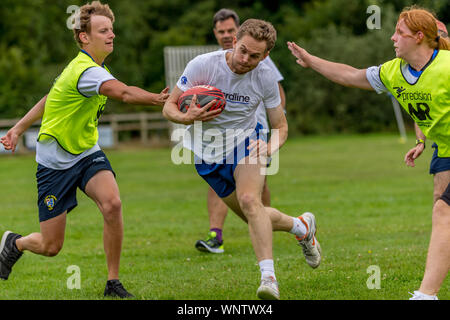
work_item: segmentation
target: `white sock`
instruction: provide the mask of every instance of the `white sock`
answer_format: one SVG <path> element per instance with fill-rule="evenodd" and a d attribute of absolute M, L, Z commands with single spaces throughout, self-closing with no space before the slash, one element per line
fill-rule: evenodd
<path fill-rule="evenodd" d="M 293 217 L 293 227 L 290 232 L 292 234 L 294 234 L 300 238 L 306 235 L 307 229 L 304 223 L 298 218 Z"/>
<path fill-rule="evenodd" d="M 272 277 L 275 279 L 276 279 L 274 269 L 274 261 L 271 259 L 267 259 L 259 262 L 260 269 L 261 273 L 261 279 L 264 277 Z"/>

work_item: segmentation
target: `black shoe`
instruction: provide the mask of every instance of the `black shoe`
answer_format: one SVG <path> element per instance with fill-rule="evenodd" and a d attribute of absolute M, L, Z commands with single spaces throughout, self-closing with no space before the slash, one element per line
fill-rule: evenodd
<path fill-rule="evenodd" d="M 0 244 L 0 279 L 7 280 L 13 266 L 22 255 L 24 253 L 20 251 L 16 248 L 15 242 L 16 240 L 22 237 L 21 235 L 14 233 L 10 231 L 6 231 L 3 235 Z"/>
<path fill-rule="evenodd" d="M 206 240 L 198 240 L 195 245 L 195 246 L 198 250 L 203 252 L 218 253 L 223 253 L 224 251 L 223 241 L 221 242 L 217 239 L 217 235 L 216 232 L 211 231 L 213 232 L 209 232 L 207 237 Z"/>
<path fill-rule="evenodd" d="M 132 298 L 135 296 L 127 292 L 127 291 L 123 286 L 119 280 L 108 280 L 105 287 L 104 296 L 124 298 Z"/>

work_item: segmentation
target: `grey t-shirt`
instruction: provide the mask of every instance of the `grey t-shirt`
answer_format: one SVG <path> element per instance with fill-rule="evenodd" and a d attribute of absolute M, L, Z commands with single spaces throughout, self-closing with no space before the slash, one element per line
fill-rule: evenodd
<path fill-rule="evenodd" d="M 74 166 L 77 162 L 95 152 L 100 150 L 98 143 L 91 148 L 78 155 L 71 154 L 61 148 L 56 140 L 50 137 L 47 137 L 37 142 L 36 147 L 36 162 L 48 168 L 58 170 L 64 170 Z M 101 67 L 93 67 L 86 70 L 79 79 L 78 86 L 80 93 L 87 97 L 91 97 L 99 94 L 99 89 L 104 82 L 115 79 L 108 71 Z"/>

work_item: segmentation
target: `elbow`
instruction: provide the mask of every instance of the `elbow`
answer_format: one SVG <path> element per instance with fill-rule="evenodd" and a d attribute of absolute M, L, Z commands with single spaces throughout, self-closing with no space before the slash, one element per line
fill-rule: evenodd
<path fill-rule="evenodd" d="M 133 104 L 132 96 L 128 90 L 126 89 L 120 93 L 120 100 L 124 103 L 129 104 Z"/>
<path fill-rule="evenodd" d="M 135 104 L 137 103 L 136 96 L 135 87 L 131 86 L 123 85 L 117 92 L 117 98 L 124 103 L 129 104 Z"/>
<path fill-rule="evenodd" d="M 163 117 L 170 121 L 174 121 L 173 120 L 171 116 L 169 111 L 169 107 L 166 102 L 163 107 L 162 112 Z"/>
<path fill-rule="evenodd" d="M 165 110 L 164 108 L 162 111 L 162 113 L 163 117 L 167 119 L 168 120 L 170 120 L 168 116 L 166 111 Z"/>

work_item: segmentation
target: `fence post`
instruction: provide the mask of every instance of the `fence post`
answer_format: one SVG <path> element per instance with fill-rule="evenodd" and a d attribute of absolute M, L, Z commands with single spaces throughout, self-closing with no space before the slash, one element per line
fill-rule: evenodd
<path fill-rule="evenodd" d="M 139 114 L 140 122 L 140 127 L 141 143 L 145 145 L 148 143 L 148 130 L 147 117 L 147 113 L 143 112 Z"/>
<path fill-rule="evenodd" d="M 115 114 L 112 114 L 111 117 L 111 126 L 113 133 L 113 142 L 115 146 L 117 146 L 119 142 L 119 135 L 118 124 L 117 119 Z"/>

